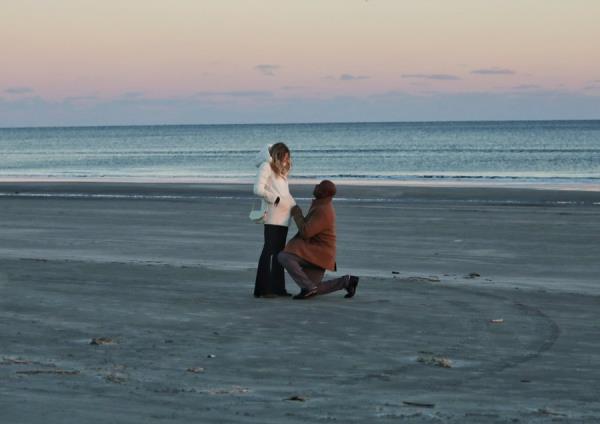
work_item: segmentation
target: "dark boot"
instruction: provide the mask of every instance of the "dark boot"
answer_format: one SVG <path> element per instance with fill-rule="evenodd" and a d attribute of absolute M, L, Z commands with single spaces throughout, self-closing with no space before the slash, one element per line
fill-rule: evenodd
<path fill-rule="evenodd" d="M 355 295 L 357 287 L 359 281 L 359 277 L 354 276 L 350 275 L 348 285 L 346 289 L 347 293 L 344 297 L 347 298 L 351 298 Z"/>

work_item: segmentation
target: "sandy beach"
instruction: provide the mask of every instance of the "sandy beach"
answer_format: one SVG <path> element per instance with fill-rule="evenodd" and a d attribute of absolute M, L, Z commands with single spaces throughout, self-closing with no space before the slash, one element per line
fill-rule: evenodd
<path fill-rule="evenodd" d="M 262 228 L 247 219 L 252 201 L 248 184 L 13 183 L 0 183 L 0 423 L 300 423 L 309 422 L 510 423 L 566 422 L 597 423 L 600 417 L 600 192 L 509 188 L 397 187 L 340 186 L 335 204 L 338 218 L 338 270 L 361 276 L 356 298 L 346 299 L 338 292 L 304 302 L 285 299 L 255 299 L 251 296 L 256 264 L 262 244 Z M 311 187 L 295 185 L 290 188 L 303 210 L 308 210 Z M 288 278 L 288 291 L 298 291 Z"/>

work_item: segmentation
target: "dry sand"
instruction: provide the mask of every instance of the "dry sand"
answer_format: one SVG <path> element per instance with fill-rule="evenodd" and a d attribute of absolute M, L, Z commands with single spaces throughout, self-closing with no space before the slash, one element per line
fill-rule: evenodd
<path fill-rule="evenodd" d="M 254 299 L 251 295 L 255 268 L 262 242 L 262 228 L 247 221 L 251 191 L 247 185 L 69 184 L 0 183 L 0 423 L 94 423 L 203 422 L 284 423 L 317 422 L 501 423 L 572 422 L 597 423 L 600 419 L 600 193 L 509 189 L 400 187 L 341 187 L 335 204 L 338 214 L 338 268 L 362 276 L 356 297 L 348 301 L 341 292 L 303 302 L 286 299 Z M 295 185 L 291 190 L 306 210 L 310 188 Z M 288 281 L 288 290 L 296 291 L 293 281 Z"/>

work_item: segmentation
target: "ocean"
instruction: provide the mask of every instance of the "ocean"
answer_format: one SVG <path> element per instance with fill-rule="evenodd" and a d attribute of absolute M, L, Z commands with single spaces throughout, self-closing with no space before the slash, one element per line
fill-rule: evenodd
<path fill-rule="evenodd" d="M 251 181 L 256 172 L 254 157 L 264 144 L 283 141 L 291 148 L 293 163 L 291 179 L 303 180 L 328 178 L 335 181 L 422 182 L 448 181 L 458 184 L 466 182 L 492 183 L 565 184 L 580 186 L 600 184 L 600 120 L 588 121 L 441 122 L 395 123 L 269 124 L 227 125 L 195 125 L 0 129 L 0 180 L 69 180 L 78 181 L 107 180 L 130 181 L 146 180 L 161 181 Z"/>

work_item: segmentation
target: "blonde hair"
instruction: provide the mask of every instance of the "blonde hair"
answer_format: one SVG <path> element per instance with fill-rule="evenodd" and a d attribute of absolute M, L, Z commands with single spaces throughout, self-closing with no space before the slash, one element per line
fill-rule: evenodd
<path fill-rule="evenodd" d="M 270 165 L 272 169 L 277 175 L 282 176 L 287 176 L 291 168 L 291 156 L 289 148 L 283 143 L 279 142 L 270 147 L 270 153 L 272 160 Z M 284 161 L 286 154 L 290 157 L 286 164 Z"/>

